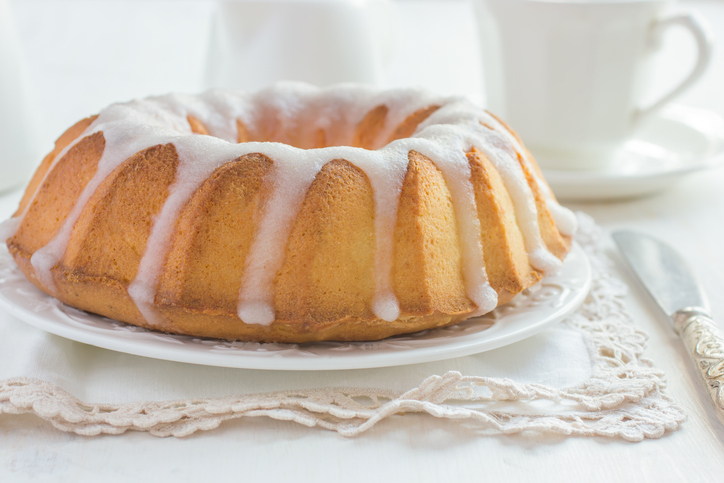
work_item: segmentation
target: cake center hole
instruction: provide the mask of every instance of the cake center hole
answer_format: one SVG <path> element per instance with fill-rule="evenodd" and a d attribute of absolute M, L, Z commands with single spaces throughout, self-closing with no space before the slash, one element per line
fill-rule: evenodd
<path fill-rule="evenodd" d="M 268 111 L 259 113 L 253 124 L 248 126 L 243 120 L 236 119 L 237 137 L 235 142 L 277 142 L 303 149 L 313 149 L 337 146 L 347 146 L 374 150 L 382 147 L 395 140 L 412 136 L 419 124 L 441 106 L 434 105 L 425 107 L 414 112 L 396 125 L 390 125 L 392 122 L 388 106 L 381 104 L 370 109 L 359 122 L 351 122 L 342 115 L 327 111 L 325 116 L 312 110 L 299 112 L 296 116 L 283 116 L 278 112 Z M 192 132 L 201 135 L 212 135 L 202 121 L 189 114 L 187 119 Z"/>

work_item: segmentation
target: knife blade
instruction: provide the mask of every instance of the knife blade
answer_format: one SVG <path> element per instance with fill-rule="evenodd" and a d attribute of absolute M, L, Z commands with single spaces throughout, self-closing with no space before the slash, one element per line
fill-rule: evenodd
<path fill-rule="evenodd" d="M 716 409 L 720 420 L 724 421 L 724 332 L 711 319 L 708 301 L 704 291 L 683 257 L 671 247 L 648 235 L 631 231 L 618 231 L 613 233 L 613 238 L 631 269 L 667 316 L 675 332 L 683 342 Z"/>

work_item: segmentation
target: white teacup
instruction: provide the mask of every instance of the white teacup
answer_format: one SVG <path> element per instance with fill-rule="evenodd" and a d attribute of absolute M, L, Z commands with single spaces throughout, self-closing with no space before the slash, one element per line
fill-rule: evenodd
<path fill-rule="evenodd" d="M 557 169 L 595 170 L 605 168 L 613 158 L 614 152 L 632 133 L 637 124 L 692 85 L 703 73 L 711 57 L 711 42 L 707 27 L 701 16 L 694 12 L 670 12 L 671 0 L 578 0 L 477 0 L 479 22 L 484 58 L 486 93 L 490 110 L 511 124 L 544 168 Z M 698 57 L 692 70 L 678 85 L 657 101 L 647 106 L 641 105 L 652 70 L 652 53 L 657 50 L 664 30 L 675 25 L 688 29 L 696 40 Z"/>
<path fill-rule="evenodd" d="M 224 87 L 255 91 L 281 80 L 295 80 L 323 86 L 341 82 L 380 83 L 381 71 L 380 29 L 385 11 L 386 0 L 249 0 L 243 1 L 225 0 L 219 3 L 210 46 L 207 84 L 211 87 Z"/>

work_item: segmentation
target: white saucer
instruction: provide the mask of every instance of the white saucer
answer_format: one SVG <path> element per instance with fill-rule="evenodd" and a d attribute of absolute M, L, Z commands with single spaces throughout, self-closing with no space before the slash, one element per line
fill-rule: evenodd
<path fill-rule="evenodd" d="M 685 175 L 698 171 L 712 168 L 724 162 L 724 120 L 714 112 L 677 105 L 672 105 L 659 112 L 639 128 L 632 138 L 624 144 L 617 154 L 611 166 L 604 171 L 580 171 L 544 170 L 544 176 L 559 200 L 606 200 L 635 197 L 652 194 L 671 186 Z"/>
<path fill-rule="evenodd" d="M 0 307 L 30 325 L 68 339 L 116 351 L 153 358 L 204 365 L 240 368 L 296 371 L 303 370 L 330 370 L 384 367 L 435 361 L 465 356 L 498 348 L 527 338 L 558 322 L 571 313 L 584 301 L 591 284 L 591 267 L 582 248 L 575 244 L 557 274 L 546 275 L 541 282 L 517 295 L 511 302 L 482 317 L 473 318 L 449 327 L 398 336 L 375 342 L 326 342 L 302 344 L 264 344 L 249 342 L 234 342 L 160 333 L 129 325 L 69 307 L 37 289 L 19 270 L 4 246 L 0 246 Z"/>

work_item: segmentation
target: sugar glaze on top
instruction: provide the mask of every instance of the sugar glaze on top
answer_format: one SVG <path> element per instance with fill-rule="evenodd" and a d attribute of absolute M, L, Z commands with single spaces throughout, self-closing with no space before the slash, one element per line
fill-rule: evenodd
<path fill-rule="evenodd" d="M 375 290 L 371 310 L 380 320 L 395 321 L 401 313 L 392 282 L 394 235 L 399 200 L 411 150 L 430 158 L 443 175 L 450 191 L 460 236 L 466 294 L 478 307 L 474 315 L 484 314 L 497 307 L 497 294 L 488 282 L 481 242 L 481 232 L 467 153 L 476 147 L 493 163 L 511 197 L 532 267 L 545 273 L 559 268 L 561 261 L 548 251 L 541 237 L 535 200 L 518 158 L 519 152 L 546 198 L 547 205 L 561 234 L 572 236 L 576 228 L 574 214 L 556 203 L 547 185 L 539 179 L 524 151 L 510 131 L 484 110 L 459 97 L 442 98 L 416 89 L 376 90 L 346 83 L 321 90 L 302 83 L 281 83 L 254 94 L 214 90 L 196 97 L 175 94 L 112 105 L 102 111 L 86 131 L 56 156 L 47 172 L 83 137 L 102 131 L 106 144 L 97 169 L 54 238 L 30 257 L 39 282 L 51 293 L 57 291 L 50 271 L 63 258 L 74 226 L 86 204 L 105 178 L 126 160 L 138 152 L 157 145 L 174 144 L 180 161 L 168 196 L 155 219 L 136 277 L 127 291 L 149 324 L 161 323 L 153 307 L 158 280 L 171 243 L 170 237 L 180 212 L 197 189 L 217 168 L 246 154 L 259 153 L 273 160 L 270 176 L 271 191 L 247 257 L 238 302 L 238 314 L 243 323 L 269 325 L 275 320 L 273 281 L 283 264 L 287 241 L 309 186 L 325 164 L 336 159 L 344 159 L 365 172 L 373 190 L 375 214 Z M 383 104 L 389 110 L 371 149 L 350 147 L 358 125 L 369 111 Z M 396 128 L 412 114 L 428 106 L 441 106 L 424 120 L 410 137 L 389 142 Z M 277 142 L 238 142 L 237 120 L 249 129 L 252 139 L 274 138 Z M 13 235 L 25 213 L 6 221 L 0 229 L 5 239 Z M 188 120 L 191 115 L 207 128 L 209 136 L 194 134 Z M 321 130 L 329 147 L 317 148 L 312 144 Z"/>

